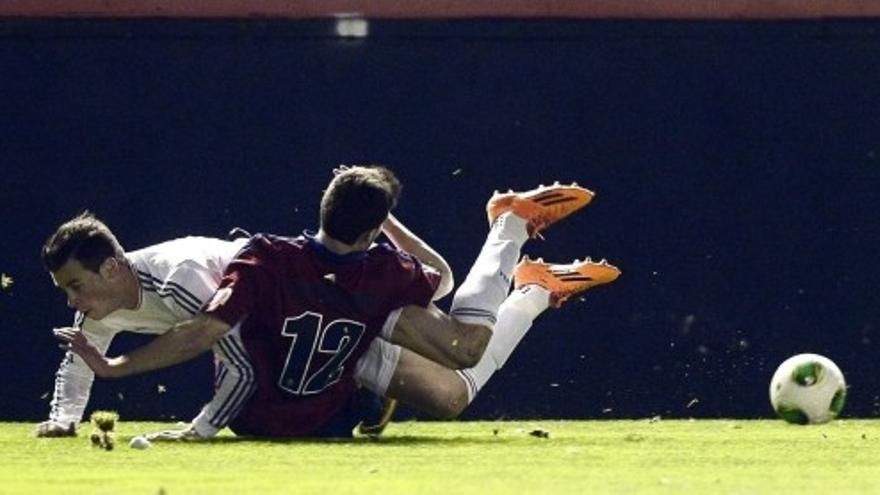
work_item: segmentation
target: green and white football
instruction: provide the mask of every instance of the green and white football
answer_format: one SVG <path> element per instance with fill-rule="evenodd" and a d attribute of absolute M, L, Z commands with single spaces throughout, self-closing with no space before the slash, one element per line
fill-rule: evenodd
<path fill-rule="evenodd" d="M 796 355 L 784 361 L 776 370 L 770 383 L 770 398 L 773 408 L 780 417 L 789 423 L 802 424 L 820 424 L 828 422 L 838 416 L 844 406 L 847 391 L 843 374 L 834 362 L 822 355 L 806 353 Z"/>

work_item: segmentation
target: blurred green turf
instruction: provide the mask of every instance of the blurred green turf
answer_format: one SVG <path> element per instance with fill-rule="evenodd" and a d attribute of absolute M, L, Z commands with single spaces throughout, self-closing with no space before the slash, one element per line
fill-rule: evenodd
<path fill-rule="evenodd" d="M 880 493 L 880 421 L 848 420 L 817 426 L 792 426 L 777 420 L 639 420 L 627 421 L 412 422 L 393 423 L 381 440 L 356 439 L 349 441 L 263 441 L 238 439 L 226 433 L 214 441 L 198 443 L 155 443 L 149 450 L 130 449 L 127 441 L 136 434 L 174 426 L 160 423 L 120 422 L 116 428 L 117 447 L 111 452 L 90 447 L 88 427 L 75 439 L 35 439 L 32 424 L 0 423 L 0 493 L 132 494 L 261 494 L 276 493 L 317 494 L 366 493 L 381 495 L 402 494 L 614 493 L 625 494 L 677 494 Z"/>

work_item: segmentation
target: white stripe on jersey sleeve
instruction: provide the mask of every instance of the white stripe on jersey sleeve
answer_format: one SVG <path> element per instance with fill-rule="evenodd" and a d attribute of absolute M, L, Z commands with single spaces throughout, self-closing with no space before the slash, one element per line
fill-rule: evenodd
<path fill-rule="evenodd" d="M 212 437 L 236 418 L 241 409 L 256 389 L 255 373 L 241 339 L 240 330 L 241 322 L 232 328 L 214 347 L 215 356 L 218 357 L 223 368 L 219 374 L 214 397 L 202 410 L 198 416 L 192 421 L 192 426 L 199 435 L 206 438 Z"/>

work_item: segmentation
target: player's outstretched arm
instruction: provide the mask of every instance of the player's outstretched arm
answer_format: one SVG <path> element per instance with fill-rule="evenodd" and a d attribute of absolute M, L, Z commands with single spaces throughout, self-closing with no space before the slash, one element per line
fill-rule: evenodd
<path fill-rule="evenodd" d="M 83 360 L 94 372 L 96 376 L 108 378 L 122 377 L 168 367 L 190 360 L 210 349 L 231 327 L 217 318 L 205 315 L 197 315 L 192 319 L 179 323 L 149 343 L 129 353 L 112 358 L 107 358 L 83 336 L 81 330 L 74 328 L 63 328 L 54 330 L 56 337 L 63 342 L 63 346 L 80 356 Z"/>
<path fill-rule="evenodd" d="M 449 265 L 443 257 L 429 245 L 406 227 L 403 223 L 392 214 L 390 214 L 382 226 L 382 230 L 386 237 L 399 249 L 415 257 L 422 263 L 438 271 L 441 275 L 441 280 L 433 300 L 438 300 L 451 292 L 454 286 L 454 281 L 452 271 Z"/>
<path fill-rule="evenodd" d="M 34 432 L 37 437 L 60 437 L 75 436 L 77 427 L 82 418 L 83 412 L 88 402 L 94 375 L 84 362 L 68 351 L 63 358 L 55 375 L 55 381 L 50 413 L 48 419 L 38 424 Z M 83 324 L 79 318 L 76 327 L 81 328 L 83 333 L 92 344 L 102 353 L 106 352 L 116 332 L 101 327 L 97 322 L 90 320 Z"/>

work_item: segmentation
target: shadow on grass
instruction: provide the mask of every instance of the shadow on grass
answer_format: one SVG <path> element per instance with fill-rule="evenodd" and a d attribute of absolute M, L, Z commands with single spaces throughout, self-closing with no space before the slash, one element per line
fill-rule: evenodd
<path fill-rule="evenodd" d="M 497 443 L 503 438 L 489 435 L 484 438 L 461 437 L 403 436 L 392 436 L 373 439 L 364 437 L 350 438 L 282 438 L 260 437 L 219 437 L 206 442 L 192 442 L 205 444 L 216 443 L 228 444 L 239 443 L 266 444 L 315 445 L 324 444 L 343 445 L 387 445 L 391 446 L 412 445 L 453 445 Z"/>
<path fill-rule="evenodd" d="M 177 443 L 198 446 L 245 444 L 256 445 L 265 444 L 304 445 L 349 445 L 382 446 L 433 445 L 453 445 L 460 446 L 469 444 L 476 445 L 492 444 L 511 439 L 489 435 L 484 438 L 464 437 L 398 436 L 392 436 L 375 439 L 363 437 L 351 438 L 279 438 L 263 437 L 229 436 L 217 437 L 209 440 L 193 441 L 157 440 L 152 443 Z"/>

